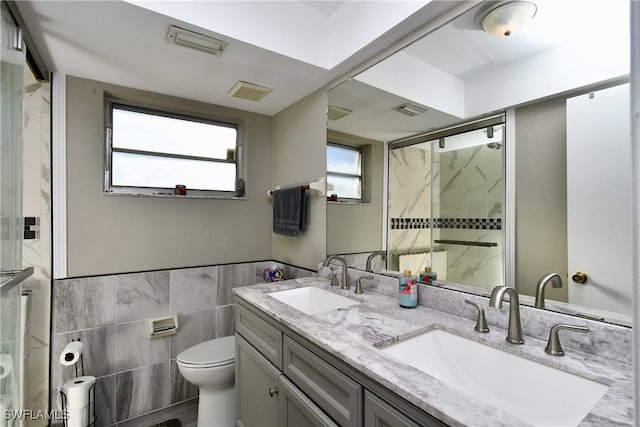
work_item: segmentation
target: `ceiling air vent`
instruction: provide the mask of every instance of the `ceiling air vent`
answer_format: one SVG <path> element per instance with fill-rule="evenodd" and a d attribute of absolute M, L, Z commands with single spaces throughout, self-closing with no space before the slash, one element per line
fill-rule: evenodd
<path fill-rule="evenodd" d="M 348 109 L 336 106 L 330 105 L 329 104 L 327 112 L 327 116 L 328 120 L 337 120 L 350 114 L 353 111 Z"/>
<path fill-rule="evenodd" d="M 392 110 L 402 113 L 409 116 L 415 116 L 423 113 L 427 111 L 426 108 L 421 107 L 413 104 L 407 103 L 405 103 L 398 106 L 392 108 Z"/>
<path fill-rule="evenodd" d="M 170 26 L 166 39 L 167 43 L 169 43 L 190 48 L 215 55 L 219 57 L 227 46 L 226 42 L 201 34 L 174 26 Z"/>
<path fill-rule="evenodd" d="M 259 101 L 272 91 L 273 89 L 249 83 L 240 81 L 228 92 L 231 96 L 243 99 L 254 101 Z"/>

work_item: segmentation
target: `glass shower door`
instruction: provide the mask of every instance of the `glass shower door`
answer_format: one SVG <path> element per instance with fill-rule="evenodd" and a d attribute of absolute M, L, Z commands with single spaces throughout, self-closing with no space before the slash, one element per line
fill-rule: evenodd
<path fill-rule="evenodd" d="M 22 217 L 22 191 L 24 74 L 25 54 L 21 49 L 21 34 L 3 2 L 0 11 L 0 213 L 0 427 L 18 426 L 17 417 L 5 416 L 19 410 L 20 385 L 21 331 L 21 280 L 26 275 L 21 271 Z"/>

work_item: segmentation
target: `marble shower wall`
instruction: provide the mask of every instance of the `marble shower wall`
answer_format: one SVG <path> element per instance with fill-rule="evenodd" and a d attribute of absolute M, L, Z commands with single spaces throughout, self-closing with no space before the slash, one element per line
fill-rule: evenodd
<path fill-rule="evenodd" d="M 427 151 L 412 147 L 405 147 L 389 151 L 389 185 L 388 218 L 429 218 L 431 214 L 431 154 Z M 388 270 L 399 270 L 398 254 L 425 252 L 429 250 L 431 238 L 431 229 L 392 229 L 389 222 L 388 237 Z"/>
<path fill-rule="evenodd" d="M 503 161 L 502 150 L 489 148 L 485 144 L 437 154 L 433 167 L 438 171 L 434 184 L 434 216 L 441 218 L 502 218 L 503 194 Z M 439 244 L 436 249 L 447 250 L 447 280 L 458 283 L 491 289 L 494 285 L 504 284 L 502 261 L 502 230 L 475 229 L 439 228 L 434 230 L 434 239 L 492 242 L 498 245 L 490 247 Z M 484 134 L 479 134 L 477 138 L 485 138 Z"/>
<path fill-rule="evenodd" d="M 23 216 L 37 218 L 41 227 L 35 239 L 23 240 L 22 251 L 22 268 L 34 267 L 34 274 L 22 283 L 22 290 L 31 290 L 30 338 L 28 344 L 28 354 L 25 370 L 26 408 L 35 411 L 47 409 L 49 384 L 48 378 L 50 327 L 51 261 L 51 220 L 50 201 L 51 189 L 50 118 L 51 114 L 50 103 L 50 84 L 32 81 L 25 89 L 24 147 L 23 168 Z M 28 420 L 27 426 L 44 426 L 47 422 L 43 420 Z"/>
<path fill-rule="evenodd" d="M 72 367 L 61 369 L 57 359 L 67 343 L 74 339 L 80 339 L 85 345 L 84 364 L 85 374 L 97 377 L 96 398 L 97 426 L 109 426 L 196 397 L 199 389 L 183 380 L 177 368 L 176 356 L 185 349 L 206 340 L 234 334 L 234 307 L 231 290 L 235 287 L 252 285 L 263 281 L 262 272 L 275 264 L 285 267 L 285 278 L 307 277 L 316 273 L 275 262 L 265 261 L 146 272 L 59 280 L 54 281 L 53 295 L 51 385 L 51 399 L 54 406 L 58 384 L 76 376 Z M 179 330 L 175 336 L 153 339 L 148 338 L 149 319 L 177 313 Z"/>

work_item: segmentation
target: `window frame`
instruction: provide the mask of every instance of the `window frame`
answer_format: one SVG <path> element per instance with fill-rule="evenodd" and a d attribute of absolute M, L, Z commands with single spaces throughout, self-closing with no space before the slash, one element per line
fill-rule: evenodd
<path fill-rule="evenodd" d="M 362 146 L 356 146 L 333 142 L 334 141 L 327 141 L 327 146 L 332 146 L 338 148 L 359 152 L 360 164 L 360 174 L 355 174 L 332 172 L 329 171 L 328 157 L 327 160 L 327 181 L 329 180 L 329 176 L 359 178 L 360 180 L 360 198 L 351 198 L 338 196 L 338 201 L 356 203 L 361 203 L 365 202 L 365 165 L 364 150 Z M 328 194 L 331 194 L 331 191 L 327 191 Z"/>
<path fill-rule="evenodd" d="M 239 120 L 214 118 L 146 105 L 114 98 L 105 98 L 105 142 L 103 195 L 124 195 L 162 197 L 201 198 L 245 199 L 245 184 L 242 178 L 243 174 L 242 147 L 243 122 Z M 236 139 L 234 161 L 207 157 L 141 150 L 117 148 L 113 148 L 113 109 L 117 109 L 163 117 L 232 128 L 236 129 Z M 223 190 L 207 190 L 187 188 L 187 195 L 174 195 L 174 187 L 145 187 L 113 185 L 112 180 L 113 176 L 112 167 L 114 151 L 118 152 L 147 155 L 163 158 L 169 158 L 208 161 L 216 163 L 234 163 L 236 167 L 234 190 L 227 191 Z"/>

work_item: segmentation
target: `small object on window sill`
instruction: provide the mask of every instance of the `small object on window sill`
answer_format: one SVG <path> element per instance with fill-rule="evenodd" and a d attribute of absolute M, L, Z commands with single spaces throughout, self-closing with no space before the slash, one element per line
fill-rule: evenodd
<path fill-rule="evenodd" d="M 186 195 L 187 193 L 187 189 L 185 185 L 176 185 L 174 190 L 174 194 L 177 195 Z"/>
<path fill-rule="evenodd" d="M 327 201 L 331 201 L 336 202 L 338 201 L 338 197 L 337 194 L 333 194 L 327 197 Z"/>

